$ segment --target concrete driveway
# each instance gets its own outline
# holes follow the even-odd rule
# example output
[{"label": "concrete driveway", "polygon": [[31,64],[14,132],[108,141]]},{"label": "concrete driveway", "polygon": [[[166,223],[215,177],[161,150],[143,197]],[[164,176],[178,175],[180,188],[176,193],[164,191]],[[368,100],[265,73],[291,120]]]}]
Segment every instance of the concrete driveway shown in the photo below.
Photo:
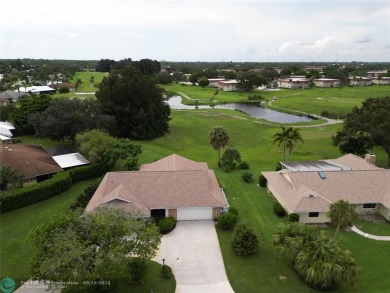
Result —
[{"label": "concrete driveway", "polygon": [[163,236],[158,253],[154,260],[160,263],[165,259],[165,264],[169,265],[172,269],[176,279],[176,293],[206,293],[204,292],[227,293],[234,292],[227,278],[220,248],[215,228],[215,223],[211,220],[205,220],[201,221],[179,221],[176,226],[175,230],[168,234]]}]

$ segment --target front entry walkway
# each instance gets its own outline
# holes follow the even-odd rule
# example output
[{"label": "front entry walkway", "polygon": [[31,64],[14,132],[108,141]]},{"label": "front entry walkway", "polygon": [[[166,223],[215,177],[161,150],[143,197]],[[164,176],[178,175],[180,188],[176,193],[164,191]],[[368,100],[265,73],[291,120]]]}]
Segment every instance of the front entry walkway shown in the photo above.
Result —
[{"label": "front entry walkway", "polygon": [[165,264],[169,265],[172,269],[176,279],[176,293],[195,293],[218,292],[229,293],[234,292],[227,278],[220,248],[215,228],[215,223],[211,220],[204,220],[200,221],[178,221],[176,227],[171,233],[163,236],[158,253],[154,261],[161,263],[164,258]]},{"label": "front entry walkway", "polygon": [[357,227],[353,226],[352,225],[351,230],[354,232],[360,235],[370,239],[384,241],[390,241],[390,236],[379,236],[366,233],[358,229]]}]

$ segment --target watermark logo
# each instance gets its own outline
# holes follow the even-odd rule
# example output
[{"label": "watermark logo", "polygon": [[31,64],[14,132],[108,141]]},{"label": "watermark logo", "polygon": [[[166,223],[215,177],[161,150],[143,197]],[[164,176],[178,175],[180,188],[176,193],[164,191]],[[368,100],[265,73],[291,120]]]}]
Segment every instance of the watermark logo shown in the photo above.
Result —
[{"label": "watermark logo", "polygon": [[14,291],[15,289],[15,282],[12,278],[8,277],[6,277],[0,281],[0,290],[4,293],[10,293]]}]

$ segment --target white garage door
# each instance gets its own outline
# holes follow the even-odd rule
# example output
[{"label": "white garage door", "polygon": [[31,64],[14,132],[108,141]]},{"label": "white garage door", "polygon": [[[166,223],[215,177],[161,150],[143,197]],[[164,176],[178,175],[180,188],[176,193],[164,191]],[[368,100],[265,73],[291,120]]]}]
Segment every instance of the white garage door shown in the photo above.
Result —
[{"label": "white garage door", "polygon": [[177,220],[205,220],[212,219],[212,211],[213,209],[209,207],[204,208],[204,207],[200,208],[178,208],[177,211]]}]

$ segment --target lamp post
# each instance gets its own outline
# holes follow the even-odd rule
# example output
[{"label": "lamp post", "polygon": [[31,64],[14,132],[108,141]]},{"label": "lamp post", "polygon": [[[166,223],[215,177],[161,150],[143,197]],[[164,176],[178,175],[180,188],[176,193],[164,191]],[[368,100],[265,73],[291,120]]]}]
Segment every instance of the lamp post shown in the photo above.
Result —
[{"label": "lamp post", "polygon": [[165,264],[165,259],[162,259],[163,263],[162,269],[164,272]]}]

